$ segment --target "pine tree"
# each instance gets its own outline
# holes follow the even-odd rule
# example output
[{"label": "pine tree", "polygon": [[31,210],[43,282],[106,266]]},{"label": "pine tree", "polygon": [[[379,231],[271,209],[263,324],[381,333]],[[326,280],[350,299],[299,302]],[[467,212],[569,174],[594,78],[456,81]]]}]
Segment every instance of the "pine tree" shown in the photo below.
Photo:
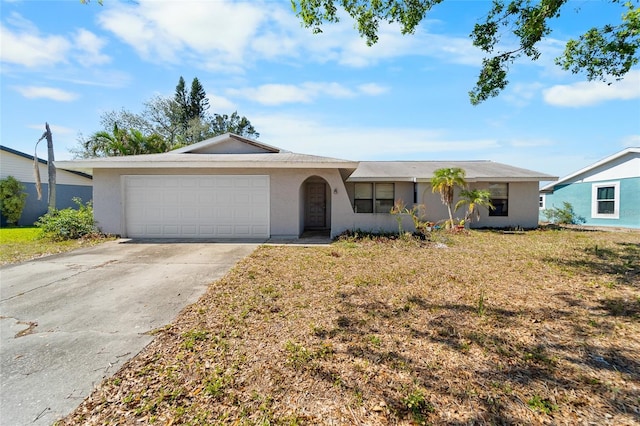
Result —
[{"label": "pine tree", "polygon": [[189,97],[189,120],[196,118],[204,119],[206,116],[206,112],[209,107],[209,101],[207,97],[204,89],[197,77],[192,80],[191,91]]}]

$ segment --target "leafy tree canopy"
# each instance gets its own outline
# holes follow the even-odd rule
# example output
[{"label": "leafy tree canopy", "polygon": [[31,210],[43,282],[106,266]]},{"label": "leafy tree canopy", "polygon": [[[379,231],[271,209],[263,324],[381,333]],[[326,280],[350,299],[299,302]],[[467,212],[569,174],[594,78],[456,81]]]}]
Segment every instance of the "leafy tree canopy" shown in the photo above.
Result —
[{"label": "leafy tree canopy", "polygon": [[101,119],[102,130],[95,132],[87,138],[80,136],[77,147],[71,150],[76,158],[84,158],[143,154],[165,152],[228,132],[235,133],[245,137],[258,138],[259,134],[248,119],[235,112],[230,115],[224,114],[208,114],[209,102],[205,90],[197,78],[193,80],[190,91],[187,91],[184,78],[180,77],[174,97],[157,96],[145,102],[142,113],[136,113],[123,109],[119,111],[109,111],[102,114]]},{"label": "leafy tree canopy", "polygon": [[[558,18],[565,9],[574,10],[567,0],[493,0],[485,17],[475,25],[470,34],[473,44],[486,53],[475,87],[469,93],[471,103],[475,105],[497,95],[507,86],[509,66],[517,59],[524,56],[536,61],[540,55],[538,43],[552,31],[551,25],[554,18]],[[555,59],[558,66],[574,73],[585,73],[587,79],[607,81],[621,78],[639,61],[640,35],[640,9],[635,8],[639,0],[623,2],[619,0],[607,0],[612,4],[622,8],[621,20],[601,27],[593,27],[577,39],[568,41],[563,55]],[[377,41],[380,22],[399,23],[402,34],[413,34],[416,28],[432,8],[445,0],[382,0],[292,0],[292,6],[304,25],[318,34],[325,23],[339,22],[339,7],[355,20],[355,26],[368,45],[374,45]],[[519,43],[514,49],[506,49],[501,46],[502,39],[511,33]]]}]

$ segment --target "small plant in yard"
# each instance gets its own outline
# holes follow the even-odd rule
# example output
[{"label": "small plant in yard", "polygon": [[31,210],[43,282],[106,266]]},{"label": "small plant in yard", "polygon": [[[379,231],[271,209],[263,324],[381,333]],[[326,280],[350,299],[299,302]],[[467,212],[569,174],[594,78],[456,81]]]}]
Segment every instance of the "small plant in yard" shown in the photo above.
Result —
[{"label": "small plant in yard", "polygon": [[182,334],[184,340],[183,344],[186,349],[190,350],[194,349],[197,341],[205,341],[208,337],[208,332],[203,330],[191,330]]},{"label": "small plant in yard", "polygon": [[285,350],[287,351],[288,355],[287,354],[288,362],[295,368],[300,368],[310,362],[313,358],[313,354],[303,346],[292,342],[288,340],[285,346]]},{"label": "small plant in yard", "polygon": [[221,368],[217,367],[206,382],[204,390],[205,394],[209,395],[215,398],[221,397],[224,393],[224,389],[226,385],[230,382],[230,376],[222,374],[223,372]]},{"label": "small plant in yard", "polygon": [[434,407],[426,400],[425,394],[422,389],[414,389],[408,396],[404,398],[404,403],[411,415],[414,421],[420,424],[425,424],[425,415],[435,411]]},{"label": "small plant in yard", "polygon": [[558,406],[552,403],[550,400],[541,398],[539,395],[535,395],[527,401],[527,404],[532,410],[541,412],[545,414],[550,414],[558,409]]},{"label": "small plant in yard", "polygon": [[555,207],[543,210],[543,214],[547,220],[551,223],[558,224],[578,224],[586,222],[585,218],[576,214],[571,204],[567,202],[563,202],[563,208]]},{"label": "small plant in yard", "polygon": [[477,314],[480,316],[484,316],[486,312],[485,299],[485,291],[483,288],[480,292],[477,303]]},{"label": "small plant in yard", "polygon": [[76,239],[87,236],[99,234],[94,218],[92,204],[90,201],[83,205],[81,199],[76,197],[72,199],[77,206],[77,209],[68,208],[61,210],[51,210],[40,218],[35,224],[42,229],[43,236],[58,241],[63,240]]},{"label": "small plant in yard", "polygon": [[26,203],[27,194],[24,192],[25,186],[15,178],[12,176],[8,176],[0,181],[0,213],[5,216],[8,225],[17,225]]},{"label": "small plant in yard", "polygon": [[465,213],[465,217],[461,222],[464,226],[464,223],[471,223],[472,219],[480,220],[480,212],[478,207],[485,207],[489,210],[495,210],[495,208],[491,202],[491,192],[488,190],[481,190],[476,189],[472,190],[461,190],[460,195],[461,199],[455,204],[454,211],[466,204],[468,207]]}]

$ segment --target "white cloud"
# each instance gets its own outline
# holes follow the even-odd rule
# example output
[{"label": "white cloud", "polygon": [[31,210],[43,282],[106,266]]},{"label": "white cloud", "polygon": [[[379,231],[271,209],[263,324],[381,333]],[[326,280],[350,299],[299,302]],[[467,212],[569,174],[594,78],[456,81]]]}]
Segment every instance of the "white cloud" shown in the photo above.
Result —
[{"label": "white cloud", "polygon": [[350,67],[366,67],[382,61],[409,55],[434,57],[445,62],[477,66],[483,57],[467,37],[452,37],[427,33],[422,25],[413,35],[402,36],[398,24],[380,23],[378,43],[370,48],[354,29],[352,19],[346,16],[339,23],[324,25],[322,34],[313,34],[311,30],[302,27],[299,20],[286,4],[258,1],[237,3],[224,0],[213,2],[191,2],[186,6],[180,2],[161,2],[150,0],[141,0],[133,4],[113,3],[104,5],[106,10],[99,17],[100,25],[134,48],[142,58],[150,61],[176,63],[187,61],[192,65],[219,72],[240,73],[260,60],[280,61],[301,60],[318,63],[333,62]]},{"label": "white cloud", "polygon": [[105,40],[98,37],[91,32],[85,29],[79,29],[74,37],[78,54],[76,56],[79,63],[85,66],[100,65],[110,62],[112,58],[100,52],[106,44]]},{"label": "white cloud", "polygon": [[51,66],[61,62],[66,62],[66,57],[71,47],[71,43],[65,38],[61,36],[42,36],[36,32],[25,32],[13,31],[0,23],[0,60],[4,63],[10,63],[28,67]]},{"label": "white cloud", "polygon": [[338,83],[332,82],[328,83],[324,82],[306,82],[299,85],[277,84],[268,84],[252,88],[234,89],[230,89],[226,92],[231,96],[236,96],[248,99],[266,105],[278,105],[288,103],[308,103],[321,96],[328,96],[334,98],[348,98],[356,96],[355,92]]},{"label": "white cloud", "polygon": [[229,113],[233,111],[237,110],[237,105],[230,100],[225,97],[216,95],[212,95],[208,94],[209,101],[212,109],[221,114],[225,113]]},{"label": "white cloud", "polygon": [[622,146],[626,148],[631,147],[640,147],[640,134],[636,134],[638,135],[631,135],[627,136],[622,139]]},{"label": "white cloud", "polygon": [[383,94],[388,92],[390,88],[379,85],[375,83],[369,83],[363,84],[358,86],[358,90],[362,93],[368,95],[375,96]]},{"label": "white cloud", "polygon": [[50,67],[62,63],[69,63],[71,54],[79,64],[84,66],[99,65],[110,61],[109,57],[101,52],[106,42],[88,30],[81,29],[69,37],[58,35],[43,35],[33,23],[14,12],[7,20],[13,28],[0,24],[0,60],[4,63],[9,63],[24,66],[29,68]]},{"label": "white cloud", "polygon": [[468,159],[470,151],[479,151],[499,147],[497,140],[485,139],[456,140],[448,137],[447,133],[439,130],[411,128],[387,128],[338,126],[297,116],[283,115],[252,115],[252,124],[260,129],[261,139],[268,143],[297,152],[355,160],[373,160],[377,159],[396,160],[408,159],[421,160],[433,158],[436,153],[440,158],[444,152],[456,152]]},{"label": "white cloud", "polygon": [[42,98],[65,102],[69,102],[79,98],[78,94],[51,87],[33,86],[22,86],[18,87],[14,87],[14,89],[27,98],[31,99]]},{"label": "white cloud", "polygon": [[140,55],[149,60],[176,62],[183,52],[197,60],[204,54],[217,56],[221,62],[241,63],[244,54],[259,24],[264,18],[265,5],[245,3],[233,3],[221,1],[211,2],[190,2],[187,6],[182,2],[162,2],[142,0],[133,5],[115,4],[99,16],[99,23],[137,50]]},{"label": "white cloud", "polygon": [[626,100],[640,98],[640,71],[630,71],[623,80],[609,84],[602,82],[580,82],[568,85],[556,85],[543,91],[544,100],[551,105],[563,107],[578,107],[589,106],[612,100]]},{"label": "white cloud", "polygon": [[506,93],[501,95],[506,101],[516,106],[521,107],[528,105],[535,96],[539,94],[544,85],[541,83],[535,82],[533,83],[517,83],[509,85]]}]

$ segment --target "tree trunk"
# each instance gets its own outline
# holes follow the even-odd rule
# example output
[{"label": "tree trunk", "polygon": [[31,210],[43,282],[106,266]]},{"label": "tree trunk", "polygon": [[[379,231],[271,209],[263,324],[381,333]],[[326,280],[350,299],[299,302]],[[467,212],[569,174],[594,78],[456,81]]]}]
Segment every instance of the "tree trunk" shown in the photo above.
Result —
[{"label": "tree trunk", "polygon": [[45,122],[47,144],[48,150],[48,205],[50,210],[56,208],[56,171],[54,163],[54,155],[52,135],[49,125]]}]

